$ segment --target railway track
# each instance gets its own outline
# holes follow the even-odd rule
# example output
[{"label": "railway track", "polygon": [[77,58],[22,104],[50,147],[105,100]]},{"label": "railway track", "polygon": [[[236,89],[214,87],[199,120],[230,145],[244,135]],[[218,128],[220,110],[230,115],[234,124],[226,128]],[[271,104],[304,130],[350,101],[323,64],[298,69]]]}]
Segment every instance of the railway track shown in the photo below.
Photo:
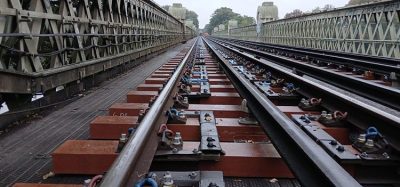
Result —
[{"label": "railway track", "polygon": [[372,70],[376,72],[381,75],[388,75],[394,71],[397,75],[400,73],[399,69],[400,63],[398,59],[392,58],[388,58],[372,56],[358,54],[352,53],[347,53],[335,51],[331,51],[316,49],[309,48],[291,47],[280,45],[273,45],[269,44],[250,41],[231,39],[227,39],[223,39],[235,43],[240,44],[249,47],[256,48],[263,51],[269,51],[267,52],[278,53],[271,50],[278,50],[281,52],[285,52],[292,53],[294,59],[295,55],[298,60],[302,57],[308,56],[308,60],[312,61],[317,60],[326,61],[328,58],[328,62],[335,63],[342,65],[347,65],[352,67],[356,67],[363,70]]},{"label": "railway track", "polygon": [[291,48],[282,46],[277,46],[246,41],[228,39],[214,38],[214,40],[242,51],[246,52],[255,56],[291,69],[299,75],[305,74],[356,94],[365,97],[383,105],[390,107],[396,110],[400,110],[399,99],[400,101],[400,86],[398,81],[400,78],[400,61],[396,59],[392,59],[358,55],[351,55],[341,53],[308,49]]},{"label": "railway track", "polygon": [[[227,47],[205,38],[200,38],[190,42],[184,50],[156,71],[134,90],[128,93],[126,103],[116,103],[109,108],[109,116],[100,116],[90,123],[90,140],[71,140],[64,143],[52,153],[53,172],[57,175],[82,175],[94,177],[84,182],[88,186],[199,186],[203,187],[224,186],[301,186],[334,186],[389,185],[398,184],[398,136],[400,119],[303,78],[277,66],[266,66],[253,56],[247,56],[238,50]],[[15,186],[30,186],[33,184],[15,184]],[[77,181],[75,186],[82,186],[83,181]]]},{"label": "railway track", "polygon": [[[387,130],[395,126],[392,130],[398,132],[397,128],[400,122],[398,117],[391,115],[337,92],[317,83],[310,81],[292,73],[286,69],[276,65],[262,63],[256,56],[245,54],[239,50],[215,43],[209,40],[209,41],[216,51],[222,54],[220,58],[230,70],[225,72],[234,72],[238,78],[233,82],[240,83],[236,88],[245,88],[240,95],[250,95],[249,97],[256,101],[248,106],[254,111],[259,111],[262,106],[258,103],[262,103],[265,96],[276,105],[280,111],[286,114],[311,137],[321,146],[337,161],[342,164],[351,163],[357,168],[361,165],[370,165],[370,168],[364,168],[366,172],[364,176],[355,176],[358,181],[366,181],[365,178],[378,177],[374,171],[398,167],[396,159],[398,141],[389,137],[396,138],[396,133],[391,134]],[[374,161],[377,161],[381,159],[371,159],[365,162],[367,154],[363,155],[363,151],[352,145],[357,142],[356,140],[369,129],[374,129],[371,124],[381,124],[385,121],[384,126],[377,127],[386,136],[384,140],[392,139],[392,147],[393,149],[397,149],[394,154],[393,159],[380,167],[382,168],[372,166]],[[291,133],[284,124],[271,127],[270,125],[265,127],[267,135],[273,140],[290,139]],[[346,113],[345,118],[338,117],[345,124],[330,124],[321,119],[328,112],[328,119],[336,113]],[[293,113],[285,112],[286,106],[303,106],[303,110],[300,115]],[[287,143],[274,143],[278,150],[287,148],[299,142],[297,139],[295,142]],[[319,103],[320,107],[309,110],[304,108],[304,104],[308,106],[312,105],[312,99],[315,103]],[[271,108],[259,114],[257,118],[259,121],[269,111],[275,111]],[[346,158],[346,151],[351,152],[348,156],[352,155],[355,160]],[[282,128],[284,132],[275,132],[278,128]],[[271,118],[275,118],[277,116],[274,112]],[[285,80],[278,86],[279,80]],[[357,174],[360,171],[354,171],[353,176]],[[268,71],[260,72],[259,69],[264,69]],[[289,102],[292,96],[294,103]],[[279,135],[273,139],[275,133]],[[360,152],[353,152],[355,148]],[[388,125],[390,120],[393,126]],[[359,160],[362,164],[356,165]],[[346,137],[342,140],[339,136]],[[274,121],[268,118],[268,122]],[[383,176],[389,176],[386,172]],[[373,172],[367,175],[368,171]],[[310,120],[307,116],[312,116]],[[343,134],[339,131],[347,132]],[[314,129],[307,125],[311,125]],[[344,149],[342,153],[342,145]]]}]

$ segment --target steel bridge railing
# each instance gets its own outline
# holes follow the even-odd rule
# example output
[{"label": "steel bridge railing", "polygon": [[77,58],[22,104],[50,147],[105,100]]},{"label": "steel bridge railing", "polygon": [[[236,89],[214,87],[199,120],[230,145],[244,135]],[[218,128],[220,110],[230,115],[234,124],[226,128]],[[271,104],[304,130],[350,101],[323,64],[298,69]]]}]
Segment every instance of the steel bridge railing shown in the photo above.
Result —
[{"label": "steel bridge railing", "polygon": [[[19,93],[28,94],[38,92],[42,92],[73,81],[78,80],[113,67],[133,60],[139,57],[184,41],[195,36],[195,31],[186,26],[152,1],[142,0],[54,0],[33,0],[29,1],[9,0],[0,2],[0,77],[4,81],[0,93]],[[17,82],[24,86],[20,88],[14,88],[6,82]],[[53,78],[55,82],[49,83],[45,80],[38,80],[37,77],[45,77],[49,79]],[[48,75],[58,75],[57,79]],[[109,61],[105,64],[104,59]]]},{"label": "steel bridge railing", "polygon": [[283,19],[265,23],[259,26],[255,25],[231,29],[227,35],[227,31],[220,31],[213,34],[217,36],[246,40],[262,42],[272,44],[327,50],[393,58],[400,58],[400,1],[394,0],[392,1],[387,1],[371,4],[347,7],[324,12],[310,14],[288,19]]}]

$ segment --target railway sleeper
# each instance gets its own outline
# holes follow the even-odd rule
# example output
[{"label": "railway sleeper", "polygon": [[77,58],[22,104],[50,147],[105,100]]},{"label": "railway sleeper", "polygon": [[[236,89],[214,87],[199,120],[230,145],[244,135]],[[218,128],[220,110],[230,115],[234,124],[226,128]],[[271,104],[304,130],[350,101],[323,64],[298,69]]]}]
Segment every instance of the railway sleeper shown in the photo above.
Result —
[{"label": "railway sleeper", "polygon": [[[227,49],[216,47],[215,50],[221,54],[222,58],[251,83],[271,101],[275,104],[278,109],[289,117],[305,132],[352,175],[361,181],[366,178],[371,177],[375,179],[380,177],[372,177],[371,173],[364,172],[376,169],[381,170],[387,168],[386,176],[392,176],[391,172],[395,171],[399,166],[399,158],[396,152],[392,150],[384,136],[374,127],[370,127],[366,130],[359,129],[355,124],[347,121],[347,115],[352,115],[351,111],[335,111],[327,112],[323,100],[305,95],[297,91],[302,89],[300,85],[294,85],[283,77],[270,72],[266,67],[242,58]],[[374,72],[368,71],[360,74],[359,78],[370,80],[375,80]],[[381,178],[385,178],[382,173]]]}]

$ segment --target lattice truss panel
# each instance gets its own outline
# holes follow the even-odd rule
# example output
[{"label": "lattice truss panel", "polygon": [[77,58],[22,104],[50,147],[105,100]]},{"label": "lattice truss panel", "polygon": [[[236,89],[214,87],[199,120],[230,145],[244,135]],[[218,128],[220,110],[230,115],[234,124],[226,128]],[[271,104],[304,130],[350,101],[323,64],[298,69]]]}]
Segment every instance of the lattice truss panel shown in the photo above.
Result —
[{"label": "lattice truss panel", "polygon": [[[116,55],[163,44],[182,42],[184,30],[183,24],[168,14],[160,8],[155,6],[144,0],[0,0],[0,69],[7,70],[14,70],[22,72],[41,72],[65,66]],[[190,30],[185,32],[190,34]]]},{"label": "lattice truss panel", "polygon": [[252,25],[250,26],[243,27],[232,29],[231,28],[230,35],[232,37],[241,39],[246,40],[254,41],[258,41],[257,32],[257,26],[256,25]]},{"label": "lattice truss panel", "polygon": [[259,30],[259,34],[257,34],[255,25],[247,27],[234,29],[230,30],[230,37],[234,38],[257,41],[274,44],[278,44],[291,46],[312,48],[370,55],[396,58],[400,58],[400,0],[385,2],[341,9],[289,19],[285,19],[266,23],[261,26]]}]

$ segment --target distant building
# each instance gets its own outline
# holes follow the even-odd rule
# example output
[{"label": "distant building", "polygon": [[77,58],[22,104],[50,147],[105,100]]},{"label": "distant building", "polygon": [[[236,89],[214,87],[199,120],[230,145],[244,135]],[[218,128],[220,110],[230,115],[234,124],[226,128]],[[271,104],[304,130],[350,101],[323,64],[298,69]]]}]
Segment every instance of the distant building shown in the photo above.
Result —
[{"label": "distant building", "polygon": [[196,28],[192,20],[185,20],[185,22],[184,22],[186,26],[187,26],[193,29],[194,30],[196,30]]},{"label": "distant building", "polygon": [[173,16],[178,19],[182,21],[186,19],[186,10],[187,12],[186,8],[183,7],[182,4],[178,3],[172,3],[174,4],[170,7],[169,8],[168,12]]},{"label": "distant building", "polygon": [[238,21],[236,20],[229,20],[228,25],[228,31],[234,28],[237,28],[238,26]]},{"label": "distant building", "polygon": [[224,31],[225,29],[225,25],[224,24],[220,24],[218,27],[219,32],[220,31]]},{"label": "distant building", "polygon": [[218,32],[219,30],[219,28],[218,27],[214,27],[213,32],[214,33]]},{"label": "distant building", "polygon": [[257,12],[257,23],[263,23],[273,21],[278,19],[278,7],[273,4],[273,2],[264,2],[263,1],[262,6],[259,6]]}]

